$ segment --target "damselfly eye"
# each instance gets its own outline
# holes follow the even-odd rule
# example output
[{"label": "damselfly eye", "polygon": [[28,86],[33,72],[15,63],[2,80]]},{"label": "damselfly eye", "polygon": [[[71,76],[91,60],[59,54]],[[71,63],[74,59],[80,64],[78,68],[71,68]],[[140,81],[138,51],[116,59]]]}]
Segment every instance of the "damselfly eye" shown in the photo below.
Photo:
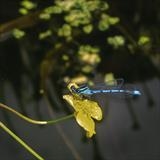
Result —
[{"label": "damselfly eye", "polygon": [[70,88],[73,93],[77,93],[77,90],[73,84]]}]

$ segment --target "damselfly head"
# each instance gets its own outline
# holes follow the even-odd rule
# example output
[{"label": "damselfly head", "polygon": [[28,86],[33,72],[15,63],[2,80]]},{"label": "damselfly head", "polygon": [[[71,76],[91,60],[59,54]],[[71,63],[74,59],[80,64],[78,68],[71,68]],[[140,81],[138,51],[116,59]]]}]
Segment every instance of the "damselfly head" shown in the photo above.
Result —
[{"label": "damselfly head", "polygon": [[71,93],[76,93],[78,88],[80,87],[75,83],[69,83],[68,86],[67,86]]},{"label": "damselfly head", "polygon": [[141,92],[138,90],[134,90],[133,93],[134,95],[139,96],[141,95]]},{"label": "damselfly head", "polygon": [[72,93],[76,93],[77,92],[77,88],[76,90],[75,86],[71,86],[70,88],[72,92]]}]

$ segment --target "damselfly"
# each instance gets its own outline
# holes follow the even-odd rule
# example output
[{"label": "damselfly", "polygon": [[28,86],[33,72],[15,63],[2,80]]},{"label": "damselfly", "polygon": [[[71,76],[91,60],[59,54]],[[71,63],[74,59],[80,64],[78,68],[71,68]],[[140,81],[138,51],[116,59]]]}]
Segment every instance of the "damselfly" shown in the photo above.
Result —
[{"label": "damselfly", "polygon": [[136,97],[141,95],[141,92],[138,90],[133,88],[133,86],[129,85],[128,86],[123,84],[124,82],[124,80],[122,79],[118,79],[116,80],[107,82],[107,83],[96,84],[92,86],[88,85],[89,84],[84,84],[79,86],[71,85],[70,88],[73,93],[84,96],[90,96],[96,94],[106,94],[119,95],[123,95],[123,97]]}]

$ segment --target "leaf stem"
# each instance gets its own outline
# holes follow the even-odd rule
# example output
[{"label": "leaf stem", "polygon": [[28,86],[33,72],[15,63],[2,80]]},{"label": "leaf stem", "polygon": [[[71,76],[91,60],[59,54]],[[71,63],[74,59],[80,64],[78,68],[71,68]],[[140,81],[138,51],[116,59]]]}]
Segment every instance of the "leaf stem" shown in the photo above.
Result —
[{"label": "leaf stem", "polygon": [[74,116],[74,114],[71,114],[66,116],[53,120],[47,121],[46,120],[47,124],[52,124],[56,123],[67,120],[68,119],[75,117]]},{"label": "leaf stem", "polygon": [[[73,117],[74,117],[74,114],[72,114],[59,118],[54,120],[44,121],[40,121],[32,119],[26,116],[25,116],[17,111],[8,106],[4,104],[0,103],[0,108],[4,109],[13,113],[22,119],[30,123],[40,125],[54,124],[59,122],[64,121]],[[3,129],[11,136],[26,149],[39,160],[44,160],[44,158],[43,158],[30,147],[21,139],[8,128],[0,121],[0,127]]]},{"label": "leaf stem", "polygon": [[1,122],[0,123],[0,127],[4,130],[13,138],[27,150],[34,156],[39,160],[44,160],[44,158],[43,158],[30,147],[20,138],[8,128]]},{"label": "leaf stem", "polygon": [[72,114],[59,118],[54,120],[44,121],[35,120],[23,115],[24,114],[22,114],[8,106],[4,104],[0,103],[0,107],[9,111],[13,113],[24,120],[30,123],[39,125],[54,124],[59,122],[64,121],[73,117],[74,117],[74,114]]}]

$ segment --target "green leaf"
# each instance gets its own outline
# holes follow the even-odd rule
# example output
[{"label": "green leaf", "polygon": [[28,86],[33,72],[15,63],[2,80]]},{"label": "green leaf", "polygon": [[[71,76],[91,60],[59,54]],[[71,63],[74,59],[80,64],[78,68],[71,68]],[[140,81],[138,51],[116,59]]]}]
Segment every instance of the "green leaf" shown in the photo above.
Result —
[{"label": "green leaf", "polygon": [[91,20],[91,16],[90,12],[85,11],[85,12],[81,10],[73,9],[75,10],[71,10],[64,18],[64,20],[72,26],[76,27],[80,25],[84,25],[89,24]]},{"label": "green leaf", "polygon": [[68,61],[69,59],[68,55],[64,54],[62,57],[62,58],[64,61]]},{"label": "green leaf", "polygon": [[65,0],[63,1],[59,0],[61,1],[56,1],[56,5],[62,9],[64,11],[68,11],[75,5],[76,1],[74,0]]},{"label": "green leaf", "polygon": [[117,36],[109,37],[107,39],[108,44],[112,45],[115,49],[119,48],[120,46],[124,46],[125,42],[125,41],[124,37],[120,35],[115,35]]},{"label": "green leaf", "polygon": [[21,3],[21,7],[22,6],[28,10],[30,10],[36,8],[36,4],[31,1],[27,0],[23,0]]},{"label": "green leaf", "polygon": [[39,16],[39,18],[45,20],[49,20],[51,17],[51,15],[47,13],[41,13]]},{"label": "green leaf", "polygon": [[58,30],[58,34],[59,36],[70,37],[72,32],[72,29],[70,25],[69,24],[65,24],[62,26],[63,27]]},{"label": "green leaf", "polygon": [[20,8],[19,11],[20,14],[24,15],[28,14],[28,10],[25,8]]},{"label": "green leaf", "polygon": [[106,2],[101,2],[100,5],[100,10],[105,11],[103,10],[108,10],[109,8],[109,4]]},{"label": "green leaf", "polygon": [[110,17],[110,15],[108,20],[110,25],[114,25],[118,23],[120,20],[118,17]]},{"label": "green leaf", "polygon": [[109,21],[108,23],[109,16],[107,14],[103,14],[102,13],[101,18],[98,24],[98,27],[100,31],[104,31],[108,29],[109,27]]},{"label": "green leaf", "polygon": [[46,38],[52,35],[52,31],[50,30],[46,30],[48,31],[42,32],[39,34],[39,39],[41,40]]},{"label": "green leaf", "polygon": [[51,7],[47,7],[44,11],[45,13],[50,14],[58,14],[62,13],[62,9],[58,6],[49,6]]},{"label": "green leaf", "polygon": [[101,18],[99,22],[98,27],[100,31],[104,31],[108,29],[109,29],[110,25],[114,25],[118,23],[119,22],[119,18],[117,17],[112,17],[107,14],[103,13],[101,16]]},{"label": "green leaf", "polygon": [[150,42],[150,37],[146,36],[140,36],[138,41],[138,45],[142,46]]},{"label": "green leaf", "polygon": [[15,38],[19,39],[25,36],[25,32],[21,30],[16,28],[17,29],[14,29],[12,33]]},{"label": "green leaf", "polygon": [[78,52],[80,55],[87,53],[97,53],[101,50],[100,49],[96,47],[92,47],[91,45],[81,45]]},{"label": "green leaf", "polygon": [[93,25],[89,24],[90,25],[87,25],[83,27],[83,31],[87,34],[91,33],[93,29]]},{"label": "green leaf", "polygon": [[89,11],[102,10],[103,11],[108,9],[109,7],[108,3],[102,1],[96,0],[92,1],[94,0],[85,2],[85,6],[87,6],[87,8]]}]

